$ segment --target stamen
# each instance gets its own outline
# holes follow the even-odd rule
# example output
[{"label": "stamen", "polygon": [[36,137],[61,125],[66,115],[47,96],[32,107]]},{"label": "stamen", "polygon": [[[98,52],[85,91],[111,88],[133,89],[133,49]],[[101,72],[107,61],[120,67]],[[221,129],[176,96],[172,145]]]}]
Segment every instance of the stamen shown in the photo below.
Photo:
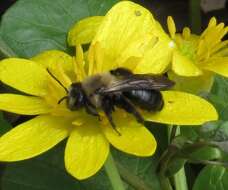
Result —
[{"label": "stamen", "polygon": [[182,35],[185,40],[188,40],[189,39],[191,35],[191,31],[190,28],[186,27],[185,26],[182,32]]},{"label": "stamen", "polygon": [[168,16],[167,21],[168,28],[171,38],[174,39],[175,38],[176,28],[175,23],[172,17],[170,16]]},{"label": "stamen", "polygon": [[84,57],[83,50],[81,46],[82,45],[77,45],[76,48],[76,55],[74,63],[74,70],[76,74],[77,72],[79,81],[82,81],[86,76],[85,70],[84,67]]},{"label": "stamen", "polygon": [[102,70],[104,55],[103,51],[101,47],[100,43],[96,42],[98,43],[96,43],[94,49],[95,47],[94,55],[95,53],[94,57],[95,55],[95,61],[96,71],[94,72],[99,73],[102,71]]},{"label": "stamen", "polygon": [[92,74],[94,70],[94,45],[90,45],[88,55],[88,59],[89,65],[88,74],[89,76],[92,75]]},{"label": "stamen", "polygon": [[211,53],[213,53],[211,54],[215,53],[223,48],[228,45],[228,40],[224,40],[226,41],[223,41],[216,45],[213,49]]},{"label": "stamen", "polygon": [[217,22],[216,18],[214,17],[212,17],[209,22],[208,24],[208,28],[216,26]]}]

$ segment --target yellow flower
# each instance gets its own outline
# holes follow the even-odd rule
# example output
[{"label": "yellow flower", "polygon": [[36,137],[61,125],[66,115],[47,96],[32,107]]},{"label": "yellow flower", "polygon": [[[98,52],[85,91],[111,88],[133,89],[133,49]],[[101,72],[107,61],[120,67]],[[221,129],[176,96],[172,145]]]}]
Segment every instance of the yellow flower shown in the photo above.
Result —
[{"label": "yellow flower", "polygon": [[[111,52],[110,56],[105,58],[108,69],[109,67],[108,63],[112,64],[112,66],[117,67],[124,62],[126,68],[134,69],[138,73],[148,73],[159,74],[164,73],[167,69],[172,56],[172,52],[174,48],[174,43],[164,31],[160,25],[149,11],[139,5],[128,1],[118,3],[109,11],[105,17],[100,16],[90,17],[84,19],[75,24],[69,32],[68,39],[69,45],[74,46],[81,44],[86,44],[96,40],[101,42],[102,47],[107,37],[115,39],[110,42],[107,47],[110,51],[117,44],[119,44],[119,48],[117,52],[115,51]],[[119,39],[115,37],[118,33],[122,34]],[[129,60],[124,60],[127,56]],[[130,34],[126,32],[130,30]],[[102,35],[95,35],[100,33]],[[123,43],[118,43],[120,41]]]},{"label": "yellow flower", "polygon": [[[99,32],[105,33],[109,25],[110,34],[114,36],[118,32],[123,33],[129,26],[131,29],[133,23],[138,27],[137,34],[131,39],[131,33],[127,34],[129,38],[126,40],[130,40],[131,44],[128,43],[128,48],[125,47],[126,51],[121,53],[129,54],[132,53],[134,60],[128,60],[128,67],[134,68],[136,73],[144,73],[161,74],[166,72],[171,69],[178,75],[191,77],[194,76],[198,76],[202,74],[201,70],[192,62],[190,61],[178,51],[176,44],[164,31],[159,23],[154,18],[152,14],[147,10],[139,5],[128,1],[116,3],[112,10],[117,10],[115,17],[111,18],[110,12],[104,17],[88,17],[75,24],[69,32],[68,39],[69,45],[74,46],[78,44],[85,44],[90,42]],[[175,27],[170,27],[173,33],[175,34]],[[123,34],[123,38],[119,39],[126,41]],[[104,40],[105,35],[100,35]],[[140,63],[138,68],[135,64]],[[115,61],[119,63],[119,59]],[[132,33],[137,32],[132,30]],[[126,61],[125,59],[120,61]],[[173,21],[173,26],[175,26]]]},{"label": "yellow flower", "polygon": [[[157,41],[152,37],[143,35],[148,32],[142,28],[140,23],[145,22],[144,27],[147,27],[146,20],[151,19],[151,17],[147,10],[130,2],[122,2],[111,9],[105,18],[102,24],[90,47],[85,61],[81,46],[77,44],[76,51],[76,57],[72,57],[60,51],[48,51],[40,54],[29,60],[17,58],[11,58],[0,61],[0,80],[4,83],[24,93],[22,94],[0,94],[0,109],[11,112],[27,115],[37,115],[34,118],[17,126],[0,138],[0,161],[15,161],[27,159],[40,154],[55,146],[59,142],[68,137],[65,152],[65,162],[66,170],[72,175],[78,179],[84,179],[93,175],[101,168],[105,161],[109,152],[109,148],[110,144],[121,151],[138,156],[149,156],[154,154],[157,145],[153,135],[142,125],[136,122],[134,118],[121,110],[117,110],[113,115],[118,130],[121,134],[121,137],[114,131],[105,117],[103,115],[100,122],[96,117],[86,114],[84,110],[76,111],[70,111],[64,102],[58,105],[58,102],[66,93],[63,87],[47,72],[46,67],[67,89],[74,81],[81,81],[90,75],[107,71],[117,67],[126,67],[130,69],[134,72],[137,70],[143,70],[144,66],[141,61],[142,54],[141,50],[148,47],[148,37],[153,44]],[[200,97],[182,92],[174,91],[164,91],[162,93],[164,100],[164,106],[161,111],[154,113],[143,113],[144,117],[150,121],[180,125],[199,125],[207,121],[217,120],[217,113],[212,105]],[[128,23],[128,19],[130,15],[136,18]],[[140,44],[134,42],[140,40]],[[129,24],[125,28],[125,23]]]},{"label": "yellow flower", "polygon": [[[115,25],[121,28],[118,32],[123,32],[127,27],[131,27],[131,23],[138,19],[141,30],[136,31],[140,33],[136,36],[137,40],[131,39],[132,46],[129,44],[128,48],[135,47],[134,60],[129,60],[129,63],[136,64],[136,62],[140,62],[140,66],[134,70],[138,73],[147,73],[160,74],[169,71],[169,77],[176,82],[175,88],[189,92],[198,93],[201,91],[207,91],[212,87],[214,72],[224,76],[228,76],[228,67],[226,66],[228,61],[227,55],[228,55],[227,41],[222,41],[222,39],[227,33],[227,27],[224,27],[224,23],[216,24],[216,19],[213,17],[204,32],[199,36],[192,34],[189,28],[184,28],[182,34],[176,33],[176,28],[172,17],[168,17],[168,26],[170,37],[166,34],[158,22],[153,17],[151,13],[138,5],[130,2],[121,2],[112,8],[120,9],[119,14],[120,18],[115,18],[117,22],[110,22],[109,28],[115,28],[110,25]],[[99,26],[105,26],[102,23],[106,17],[96,16],[98,17],[88,17],[75,24],[70,31],[68,37],[68,41],[69,45],[73,46],[77,44],[81,44],[90,43],[98,31],[99,33],[103,29]],[[128,10],[131,9],[135,11],[130,14],[124,11],[124,15],[120,7],[128,6]],[[133,52],[131,49],[126,53]],[[141,49],[134,45],[137,44]],[[141,59],[136,59],[141,56]],[[143,48],[140,46],[143,44]]]},{"label": "yellow flower", "polygon": [[[176,88],[190,92],[197,93],[201,91],[209,91],[213,83],[213,78],[215,73],[227,77],[228,75],[228,57],[224,52],[228,49],[224,48],[227,46],[228,42],[227,40],[223,41],[222,38],[226,35],[228,31],[228,27],[224,27],[224,23],[217,24],[216,20],[213,16],[210,21],[207,28],[204,30],[200,36],[191,33],[190,29],[187,27],[184,28],[182,33],[176,33],[176,29],[175,24],[171,16],[167,20],[170,36],[175,43],[178,49],[174,53],[172,63],[172,67],[175,67],[175,64],[183,64],[183,66],[185,62],[190,62],[194,64],[200,71],[201,75],[193,77],[188,77],[181,75],[174,71],[169,72],[169,77],[177,82]],[[175,55],[177,51],[179,55]]]}]

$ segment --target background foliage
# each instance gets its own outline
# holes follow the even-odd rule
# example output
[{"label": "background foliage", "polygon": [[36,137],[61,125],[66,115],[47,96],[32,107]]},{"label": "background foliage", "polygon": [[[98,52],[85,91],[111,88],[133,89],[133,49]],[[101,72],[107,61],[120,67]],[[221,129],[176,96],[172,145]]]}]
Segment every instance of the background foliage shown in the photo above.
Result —
[{"label": "background foliage", "polygon": [[[2,17],[0,28],[0,53],[4,56],[15,56],[28,58],[45,50],[52,49],[58,49],[70,53],[73,51],[66,45],[66,36],[69,29],[74,23],[83,18],[94,15],[104,15],[117,0],[58,0],[54,1],[50,0],[18,0]],[[57,147],[38,157],[29,160],[7,164],[1,164],[0,172],[1,176],[1,189],[6,190],[45,190],[54,189],[58,190],[63,189],[104,190],[111,189],[111,186],[104,170],[102,170],[92,178],[82,181],[78,181],[65,172],[63,157],[65,141],[56,146]],[[212,141],[223,147],[223,152],[216,148],[205,147],[199,151],[194,152],[191,156],[193,163],[200,163],[193,158],[200,160],[227,161],[228,139],[227,125],[228,119],[228,80],[221,77],[216,77],[214,86],[210,94],[204,95],[215,105],[219,112],[221,121],[203,127],[204,131],[196,131],[189,126],[183,129],[181,138],[194,140],[200,137]],[[159,147],[155,155],[151,158],[139,158],[127,155],[114,150],[112,150],[122,177],[124,179],[127,189],[157,190],[161,189],[156,171],[161,154],[167,146],[167,135],[165,126],[148,124],[149,129],[152,131],[158,141]],[[207,165],[209,166],[187,164],[187,175],[189,187],[193,187],[193,190],[201,190],[206,187],[210,190],[223,190],[228,189],[228,172],[224,167]],[[170,163],[169,168],[168,175],[176,173],[187,160],[182,158]],[[3,134],[12,127],[3,117],[2,112],[0,115],[0,134]],[[224,134],[223,139],[216,140],[216,134]],[[8,115],[9,120],[14,124],[21,121],[12,120],[12,116]]]}]

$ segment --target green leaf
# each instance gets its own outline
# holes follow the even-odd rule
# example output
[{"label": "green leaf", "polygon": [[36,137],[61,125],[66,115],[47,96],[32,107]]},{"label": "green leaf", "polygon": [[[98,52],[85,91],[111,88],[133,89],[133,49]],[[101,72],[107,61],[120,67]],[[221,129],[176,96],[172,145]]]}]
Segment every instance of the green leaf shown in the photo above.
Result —
[{"label": "green leaf", "polygon": [[228,79],[224,77],[220,76],[216,76],[215,79],[212,90],[211,89],[211,94],[215,95],[221,98],[219,99],[222,100],[227,106],[228,104]]},{"label": "green leaf", "polygon": [[97,190],[104,190],[111,189],[111,186],[107,177],[103,170],[99,171],[96,175],[86,180],[79,181],[74,178],[67,173],[64,167],[64,157],[65,141],[56,147],[47,152],[40,156],[29,160],[12,163],[8,163],[4,170],[4,171],[0,180],[2,190],[52,190],[50,189],[59,190],[73,190],[77,189],[90,190],[90,189]]},{"label": "green leaf", "polygon": [[[153,134],[154,135],[158,145],[155,155],[151,157],[145,158],[133,156],[126,154],[116,150],[113,150],[113,155],[116,161],[118,162],[128,170],[132,175],[136,176],[141,179],[146,186],[150,189],[157,190],[161,190],[161,188],[157,171],[156,172],[161,154],[167,147],[167,130],[165,125],[157,124],[150,122],[149,122],[145,124],[147,127]],[[133,190],[132,186],[127,183],[129,185],[127,186],[127,190]],[[142,186],[141,189],[143,189]]]},{"label": "green leaf", "polygon": [[206,166],[200,173],[195,182],[194,187],[193,185],[193,190],[205,190],[203,189],[212,190],[227,190],[228,188],[228,169],[227,171],[224,167],[218,166]]},{"label": "green leaf", "polygon": [[1,180],[1,186],[3,190],[16,190],[20,189],[27,190],[48,190],[50,189],[61,190],[63,189],[74,190],[80,187],[80,184],[70,176],[69,176],[63,168],[63,159],[62,154],[64,146],[58,146],[57,148],[53,149],[41,156],[33,159],[12,163],[8,163],[2,175]]},{"label": "green leaf", "polygon": [[[140,180],[144,181],[144,182],[149,189],[158,190],[160,190],[161,189],[157,173],[156,174],[156,169],[158,162],[159,158],[158,154],[157,154],[150,158],[140,158],[123,153],[116,150],[113,150],[113,155],[116,161],[118,162],[128,170],[128,172],[140,178]],[[130,185],[128,183],[127,188],[129,190],[135,189]],[[120,176],[122,173],[120,169],[120,171]]]},{"label": "green leaf", "polygon": [[9,123],[4,119],[3,114],[4,113],[0,112],[0,137],[2,135],[11,129],[13,127],[9,124],[11,123]]},{"label": "green leaf", "polygon": [[197,150],[191,154],[190,155],[191,158],[197,160],[214,160],[221,159],[223,157],[221,151],[219,149],[211,147],[204,147],[202,148],[201,148]]},{"label": "green leaf", "polygon": [[[53,189],[58,190],[73,190],[77,189],[88,190],[111,190],[112,188],[104,170],[102,169],[94,176],[82,181],[79,181],[69,175],[66,171],[64,165],[64,153],[65,143],[61,143],[54,148],[40,156],[29,160],[12,163],[8,163],[6,167],[0,180],[2,190],[16,190],[20,189],[27,190],[49,190]],[[114,152],[116,161],[117,159],[128,171],[130,173],[137,176],[146,182],[149,187],[153,187],[153,190],[160,190],[158,178],[155,172],[158,160],[159,160],[157,156],[150,158],[140,158],[133,156],[128,155],[115,150]],[[134,190],[131,186],[126,184],[128,190]]]},{"label": "green leaf", "polygon": [[6,45],[14,52],[20,57],[31,57],[45,50],[56,49],[70,52],[67,46],[66,39],[67,33],[70,27],[77,21],[81,19],[89,16],[98,15],[104,15],[111,7],[117,0],[74,0],[38,0],[19,0],[2,16],[2,22],[0,28],[0,35]]},{"label": "green leaf", "polygon": [[4,41],[1,37],[0,35],[0,56],[3,57],[16,57],[16,55],[12,50]]},{"label": "green leaf", "polygon": [[225,106],[224,108],[220,110],[220,119],[223,120],[228,121],[228,106]]},{"label": "green leaf", "polygon": [[[227,125],[226,122],[220,121],[211,121],[213,122],[208,122],[203,125],[202,126],[198,131],[201,138],[209,140],[218,140],[218,141],[223,139],[225,138],[220,139],[221,134],[223,131],[224,129],[226,132],[226,128],[223,126]],[[225,132],[224,135],[226,134]],[[227,137],[228,139],[228,136]]]},{"label": "green leaf", "polygon": [[173,157],[169,162],[167,167],[168,169],[168,171],[166,171],[166,175],[167,177],[171,177],[175,174],[181,169],[183,168],[187,160],[186,159],[182,159],[177,157]]},{"label": "green leaf", "polygon": [[215,79],[212,90],[211,91],[208,98],[211,103],[215,106],[217,111],[218,111],[220,118],[220,119],[224,120],[228,120],[228,114],[226,114],[228,110],[228,79],[224,77],[220,76],[216,76]]},{"label": "green leaf", "polygon": [[198,137],[198,132],[197,134],[198,127],[194,127],[187,126],[183,127],[180,127],[181,133],[181,135],[185,136],[188,140],[196,141]]},{"label": "green leaf", "polygon": [[215,122],[209,122],[203,125],[199,132],[200,136],[205,139],[212,145],[216,146],[222,150],[223,151],[227,153],[228,153],[228,121],[222,122],[224,121],[217,121]]}]

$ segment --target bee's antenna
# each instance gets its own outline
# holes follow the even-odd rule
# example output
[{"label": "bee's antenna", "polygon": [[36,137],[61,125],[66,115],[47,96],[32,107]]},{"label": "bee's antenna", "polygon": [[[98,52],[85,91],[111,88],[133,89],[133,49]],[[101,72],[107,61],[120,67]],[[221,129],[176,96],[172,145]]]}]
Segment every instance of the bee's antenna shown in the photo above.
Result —
[{"label": "bee's antenna", "polygon": [[68,96],[65,96],[61,98],[58,102],[59,105],[63,100],[68,98]]},{"label": "bee's antenna", "polygon": [[[50,71],[48,68],[46,69],[47,71],[53,79],[54,79],[63,87],[66,92],[67,93],[68,93],[68,89],[54,76]],[[62,100],[62,99],[63,98],[59,99]],[[65,99],[65,98],[64,97],[64,99]],[[60,102],[61,102],[61,101],[60,100]]]}]

